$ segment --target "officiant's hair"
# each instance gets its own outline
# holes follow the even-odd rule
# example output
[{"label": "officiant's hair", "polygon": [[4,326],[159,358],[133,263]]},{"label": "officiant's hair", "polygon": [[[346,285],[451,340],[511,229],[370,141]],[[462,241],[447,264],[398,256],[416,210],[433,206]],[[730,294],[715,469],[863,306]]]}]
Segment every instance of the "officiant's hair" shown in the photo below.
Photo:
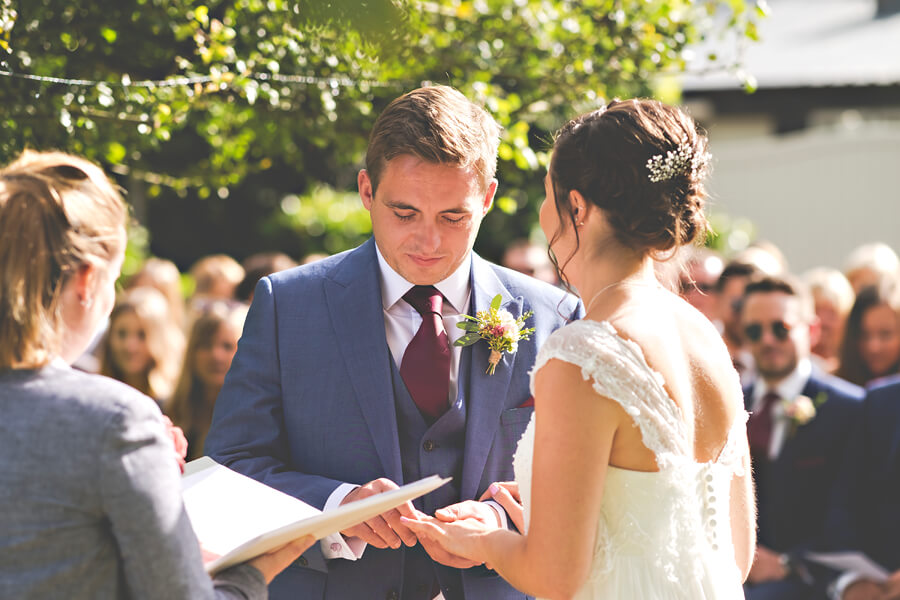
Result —
[{"label": "officiant's hair", "polygon": [[[577,190],[585,199],[603,210],[619,243],[641,254],[653,253],[658,257],[680,246],[702,241],[709,227],[703,211],[706,195],[703,182],[706,173],[707,139],[698,129],[692,118],[680,109],[650,99],[614,100],[604,107],[571,120],[556,133],[549,171],[561,230],[555,234],[551,244],[569,224],[576,231],[576,244],[581,244],[569,194]],[[664,168],[652,167],[654,160]]]},{"label": "officiant's hair", "polygon": [[388,161],[402,155],[412,155],[429,163],[474,169],[482,176],[485,190],[495,176],[499,141],[500,127],[486,111],[452,87],[439,85],[420,88],[407,93],[392,101],[377,119],[370,136],[366,157],[366,167],[375,192]]},{"label": "officiant's hair", "polygon": [[61,291],[71,276],[88,263],[104,269],[120,249],[123,239],[121,232],[126,223],[127,211],[119,192],[98,166],[84,159],[59,152],[26,152],[0,171],[0,290],[0,369],[18,366],[41,367],[59,352],[63,329],[60,302]]}]

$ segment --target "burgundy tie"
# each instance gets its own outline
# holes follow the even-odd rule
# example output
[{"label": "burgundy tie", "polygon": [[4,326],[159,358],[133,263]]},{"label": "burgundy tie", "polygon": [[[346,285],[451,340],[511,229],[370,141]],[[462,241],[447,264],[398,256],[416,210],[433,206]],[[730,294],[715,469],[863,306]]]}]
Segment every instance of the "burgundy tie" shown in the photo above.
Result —
[{"label": "burgundy tie", "polygon": [[400,369],[400,373],[413,400],[424,416],[436,419],[448,409],[451,353],[448,336],[444,329],[441,315],[443,298],[440,292],[434,286],[415,286],[402,298],[422,315],[422,323],[417,332],[405,350]]},{"label": "burgundy tie", "polygon": [[763,397],[763,403],[760,410],[752,415],[748,421],[748,439],[752,455],[762,458],[768,459],[773,427],[773,408],[781,398],[777,393],[769,391]]}]

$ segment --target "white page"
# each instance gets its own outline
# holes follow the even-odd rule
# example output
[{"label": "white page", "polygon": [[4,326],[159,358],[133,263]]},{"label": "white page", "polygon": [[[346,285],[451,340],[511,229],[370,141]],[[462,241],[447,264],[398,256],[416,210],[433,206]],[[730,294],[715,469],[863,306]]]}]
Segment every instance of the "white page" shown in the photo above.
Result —
[{"label": "white page", "polygon": [[347,528],[432,491],[450,480],[432,476],[380,494],[330,510],[326,514],[295,498],[220,465],[207,456],[187,464],[181,484],[185,508],[203,550],[206,569],[212,573],[245,561],[305,535],[310,534],[319,539]]},{"label": "white page", "polygon": [[805,553],[805,558],[843,572],[854,572],[877,583],[885,582],[891,574],[885,568],[871,560],[868,556],[860,552],[834,552],[830,553]]}]

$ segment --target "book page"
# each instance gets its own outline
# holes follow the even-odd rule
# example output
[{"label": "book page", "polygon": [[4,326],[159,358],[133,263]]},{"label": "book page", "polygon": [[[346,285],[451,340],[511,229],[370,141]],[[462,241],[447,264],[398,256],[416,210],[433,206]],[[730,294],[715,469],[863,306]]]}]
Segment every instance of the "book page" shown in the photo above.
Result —
[{"label": "book page", "polygon": [[805,553],[804,558],[824,565],[839,571],[856,573],[866,579],[879,583],[886,581],[890,574],[885,568],[871,560],[868,556],[860,552],[833,552],[829,553]]},{"label": "book page", "polygon": [[253,558],[305,535],[313,535],[317,540],[350,527],[427,493],[449,481],[434,475],[389,491],[338,507],[325,513],[295,498],[216,463],[207,456],[187,464],[181,484],[185,508],[203,551],[206,570],[212,573]]}]

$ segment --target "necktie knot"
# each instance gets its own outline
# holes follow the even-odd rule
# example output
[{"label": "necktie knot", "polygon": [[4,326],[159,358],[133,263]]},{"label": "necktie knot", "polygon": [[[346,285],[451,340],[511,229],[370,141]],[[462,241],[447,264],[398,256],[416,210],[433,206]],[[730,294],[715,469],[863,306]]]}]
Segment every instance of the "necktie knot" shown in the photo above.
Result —
[{"label": "necktie knot", "polygon": [[402,298],[408,303],[421,315],[432,313],[440,316],[442,312],[443,295],[433,286],[416,285],[407,292]]}]

